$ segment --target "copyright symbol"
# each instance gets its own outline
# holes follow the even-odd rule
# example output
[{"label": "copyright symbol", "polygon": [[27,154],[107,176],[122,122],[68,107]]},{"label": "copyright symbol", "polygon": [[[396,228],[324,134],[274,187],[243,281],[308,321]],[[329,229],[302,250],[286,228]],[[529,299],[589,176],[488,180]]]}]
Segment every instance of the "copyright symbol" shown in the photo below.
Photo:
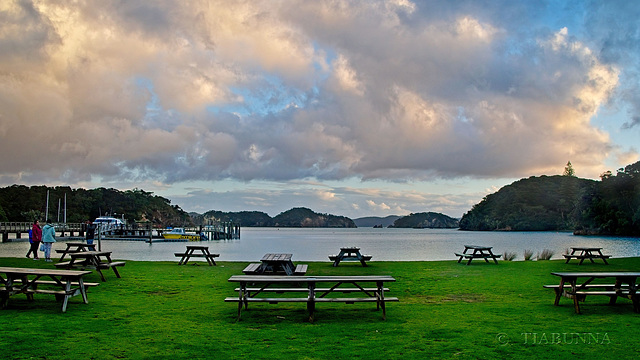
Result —
[{"label": "copyright symbol", "polygon": [[500,333],[496,335],[496,339],[499,344],[501,345],[505,345],[509,344],[510,340],[508,335],[504,333]]}]

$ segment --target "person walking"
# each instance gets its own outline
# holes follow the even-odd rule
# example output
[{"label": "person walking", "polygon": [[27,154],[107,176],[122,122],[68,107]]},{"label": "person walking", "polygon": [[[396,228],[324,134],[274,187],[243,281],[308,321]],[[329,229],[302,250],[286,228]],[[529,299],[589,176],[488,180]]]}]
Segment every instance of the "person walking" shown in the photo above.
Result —
[{"label": "person walking", "polygon": [[55,235],[55,228],[52,224],[50,219],[46,219],[46,224],[42,230],[42,242],[44,246],[45,260],[47,262],[52,262],[51,257],[50,259],[51,253],[52,244],[56,242]]},{"label": "person walking", "polygon": [[86,243],[90,245],[92,245],[94,241],[95,237],[96,227],[95,223],[94,225],[91,220],[87,220],[86,223]]},{"label": "person walking", "polygon": [[30,247],[29,251],[25,257],[29,258],[32,252],[34,256],[33,260],[39,260],[38,249],[41,243],[42,237],[42,230],[39,224],[39,220],[35,220],[32,227],[30,234]]}]

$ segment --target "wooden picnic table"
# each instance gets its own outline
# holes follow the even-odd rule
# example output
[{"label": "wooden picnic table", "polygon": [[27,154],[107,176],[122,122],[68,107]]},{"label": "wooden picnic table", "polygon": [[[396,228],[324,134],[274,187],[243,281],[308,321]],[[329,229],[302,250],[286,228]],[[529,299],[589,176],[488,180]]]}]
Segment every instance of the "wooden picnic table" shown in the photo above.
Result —
[{"label": "wooden picnic table", "polygon": [[62,261],[65,257],[68,254],[86,251],[95,251],[96,249],[96,245],[94,244],[79,243],[75,242],[69,242],[71,243],[66,243],[66,249],[60,249],[56,250],[57,253],[61,253],[62,255],[58,261]]},{"label": "wooden picnic table", "polygon": [[[565,296],[573,300],[575,311],[578,315],[581,313],[579,302],[583,302],[587,296],[596,295],[609,296],[611,305],[615,304],[618,297],[624,297],[631,300],[635,312],[640,312],[640,299],[637,293],[638,285],[637,280],[640,276],[640,272],[551,272],[552,275],[560,277],[560,285],[545,285],[544,288],[553,288],[556,294],[554,304],[558,307],[561,296]],[[600,280],[607,279],[615,280],[613,284],[594,283],[594,280]],[[579,279],[584,279],[580,283]]]},{"label": "wooden picnic table", "polygon": [[569,263],[572,258],[580,259],[579,264],[580,266],[585,259],[589,259],[593,264],[595,259],[602,259],[605,264],[608,264],[607,259],[611,255],[603,255],[602,248],[598,247],[571,247],[571,253],[562,255],[567,259],[565,263]]},{"label": "wooden picnic table", "polygon": [[[490,258],[494,260],[495,264],[499,264],[498,263],[497,259],[501,257],[501,254],[493,254],[492,247],[471,245],[464,245],[465,249],[464,249],[463,253],[455,253],[455,255],[459,257],[458,262],[459,264],[463,258],[468,260],[466,265],[470,265],[471,261],[474,259],[479,258],[483,259],[488,263]],[[470,253],[468,251],[470,250],[474,250]]]},{"label": "wooden picnic table", "polygon": [[[239,321],[243,305],[247,310],[249,302],[258,302],[274,304],[281,302],[306,302],[310,321],[314,321],[315,304],[323,302],[342,302],[348,304],[359,302],[375,302],[378,309],[382,309],[384,319],[386,319],[386,308],[385,303],[389,301],[398,301],[397,297],[385,297],[385,290],[384,283],[396,281],[393,277],[385,275],[351,276],[303,276],[299,277],[281,276],[267,276],[235,275],[230,277],[228,281],[239,283],[238,296],[225,298],[225,302],[238,302],[238,319]],[[352,293],[352,292],[364,294],[364,296],[344,298],[330,296],[339,293]],[[300,293],[303,295],[296,297],[273,297],[273,293]],[[260,297],[256,295],[269,293],[269,297]],[[372,287],[366,287],[366,284],[376,284]],[[317,288],[319,284],[327,286],[323,288]],[[275,289],[272,285],[280,286]],[[249,285],[257,287],[251,289]],[[341,285],[351,286],[346,288]]]},{"label": "wooden picnic table", "polygon": [[304,275],[307,270],[307,265],[294,265],[291,259],[293,254],[283,253],[268,253],[263,256],[260,263],[253,263],[248,265],[243,271],[245,274],[252,275],[273,275],[284,274],[289,276],[294,275]]},{"label": "wooden picnic table", "polygon": [[121,278],[121,277],[116,267],[124,266],[126,263],[122,261],[115,262],[111,260],[111,251],[83,251],[85,252],[70,253],[71,260],[66,262],[60,262],[55,264],[56,267],[67,269],[95,269],[100,275],[102,281],[106,281],[102,270],[111,268],[115,273],[117,278]]},{"label": "wooden picnic table", "polygon": [[[50,269],[20,268],[14,267],[0,267],[0,278],[0,307],[5,308],[8,303],[9,297],[16,294],[26,294],[28,300],[33,301],[33,293],[53,294],[57,299],[62,301],[62,312],[66,312],[66,310],[69,298],[78,295],[82,296],[84,303],[88,303],[86,291],[86,286],[83,280],[83,276],[92,273],[89,271],[81,271]],[[43,278],[48,278],[51,280],[40,280]]]},{"label": "wooden picnic table", "polygon": [[[216,265],[214,257],[220,257],[220,254],[210,254],[208,246],[194,245],[187,245],[185,253],[175,253],[175,257],[181,257],[181,258],[178,264],[181,265],[187,264],[187,263],[191,257],[204,257],[210,266],[214,266]],[[199,253],[194,253],[196,250],[201,252]]]},{"label": "wooden picnic table", "polygon": [[360,252],[360,248],[351,246],[351,247],[340,247],[340,253],[336,255],[329,255],[329,259],[333,262],[333,266],[337,267],[341,261],[359,261],[363,267],[367,267],[366,261],[371,260],[372,256],[370,255],[362,255]]}]

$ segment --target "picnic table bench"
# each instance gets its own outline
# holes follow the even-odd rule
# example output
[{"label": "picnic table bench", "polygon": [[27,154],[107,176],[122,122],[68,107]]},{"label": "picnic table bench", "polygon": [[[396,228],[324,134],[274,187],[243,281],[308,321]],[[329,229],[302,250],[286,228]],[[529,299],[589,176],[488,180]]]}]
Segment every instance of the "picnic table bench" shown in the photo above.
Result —
[{"label": "picnic table bench", "polygon": [[[492,247],[471,245],[464,245],[465,249],[464,249],[463,253],[455,253],[455,255],[459,257],[458,262],[459,264],[463,259],[468,259],[466,265],[470,265],[471,261],[478,258],[483,259],[489,264],[489,259],[493,259],[496,265],[498,263],[497,259],[501,257],[501,254],[493,254]],[[470,253],[468,253],[469,250],[474,250]]]},{"label": "picnic table bench", "polygon": [[[385,291],[389,290],[384,287],[384,283],[396,281],[393,277],[376,275],[362,276],[319,276],[315,277],[267,276],[234,275],[227,281],[236,282],[240,285],[236,290],[239,296],[225,298],[225,302],[238,302],[238,320],[240,320],[242,308],[248,309],[248,304],[255,302],[274,304],[281,303],[306,303],[309,316],[309,321],[314,322],[315,303],[334,302],[341,302],[347,304],[353,304],[363,302],[375,302],[378,310],[382,309],[384,319],[386,319],[386,301],[399,301],[397,297],[385,297]],[[258,297],[257,295],[264,293],[303,293],[303,296],[293,297]],[[351,293],[354,292],[365,294],[361,297],[331,297],[336,293]],[[367,287],[362,284],[374,283],[375,287]],[[317,287],[318,283],[330,285],[322,288]],[[345,284],[351,287],[346,288],[340,286]],[[254,287],[248,287],[249,283]]]},{"label": "picnic table bench", "polygon": [[111,252],[103,251],[83,251],[85,252],[70,253],[71,260],[69,261],[56,263],[55,266],[59,268],[68,269],[95,269],[99,274],[103,282],[106,281],[102,270],[109,269],[113,270],[117,278],[121,278],[120,274],[116,267],[126,266],[124,261],[111,261]]},{"label": "picnic table bench", "polygon": [[340,253],[336,255],[329,255],[329,259],[334,262],[332,266],[337,267],[341,261],[359,261],[363,267],[367,267],[366,261],[370,261],[372,257],[371,255],[361,255],[359,247],[355,247],[340,247]]},{"label": "picnic table bench", "polygon": [[[579,302],[584,302],[587,296],[606,296],[610,297],[609,304],[614,305],[618,297],[623,297],[632,300],[634,312],[640,312],[640,298],[637,292],[638,287],[637,278],[640,277],[640,272],[553,272],[552,275],[560,277],[560,285],[545,285],[542,287],[554,289],[555,295],[554,305],[558,307],[561,296],[573,299],[575,311],[578,315],[581,313]],[[594,280],[599,280],[601,279],[615,279],[615,284],[593,283]],[[581,278],[586,279],[581,283],[577,282]]]},{"label": "picnic table bench", "polygon": [[290,276],[293,275],[297,276],[306,274],[308,267],[306,264],[302,264],[294,265],[291,259],[293,254],[279,253],[268,253],[263,256],[260,263],[252,263],[248,265],[243,269],[243,273],[247,275],[272,275],[285,274]]},{"label": "picnic table bench", "polygon": [[[5,274],[4,276],[0,275],[0,307],[6,308],[10,296],[17,294],[26,294],[28,300],[33,301],[33,294],[37,293],[42,294],[50,294],[55,295],[56,299],[62,302],[62,312],[66,312],[68,301],[73,296],[81,295],[83,299],[84,303],[88,303],[86,288],[90,286],[96,286],[96,283],[85,283],[82,277],[90,273],[90,271],[81,271],[50,269],[16,268],[15,267],[0,267],[0,274]],[[41,280],[41,278],[49,278],[52,280]]]},{"label": "picnic table bench", "polygon": [[567,259],[565,263],[569,263],[570,260],[574,258],[576,259],[580,259],[579,264],[580,266],[585,259],[589,259],[593,264],[595,259],[601,259],[606,264],[608,264],[607,259],[610,258],[610,255],[603,255],[602,248],[594,247],[571,247],[572,250],[570,254],[566,254],[562,255]]},{"label": "picnic table bench", "polygon": [[56,249],[56,253],[62,254],[59,261],[63,260],[67,254],[76,253],[86,251],[90,251],[88,250],[95,251],[97,246],[94,244],[79,243],[75,242],[66,243],[66,249]]},{"label": "picnic table bench", "polygon": [[[190,258],[195,257],[202,257],[206,259],[207,263],[211,266],[215,266],[216,265],[214,257],[220,257],[220,254],[213,254],[209,252],[209,246],[191,245],[187,245],[185,253],[174,253],[176,257],[181,257],[180,261],[179,261],[178,265],[184,265],[188,262]],[[197,250],[202,253],[193,253]]]}]

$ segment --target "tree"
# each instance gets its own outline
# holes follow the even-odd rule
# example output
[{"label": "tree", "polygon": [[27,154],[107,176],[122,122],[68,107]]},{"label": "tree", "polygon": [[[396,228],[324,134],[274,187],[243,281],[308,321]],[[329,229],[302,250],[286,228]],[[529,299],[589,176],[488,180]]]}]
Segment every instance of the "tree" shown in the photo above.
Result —
[{"label": "tree", "polygon": [[575,177],[575,172],[570,161],[569,160],[567,164],[565,167],[564,171],[563,176],[570,176]]}]

